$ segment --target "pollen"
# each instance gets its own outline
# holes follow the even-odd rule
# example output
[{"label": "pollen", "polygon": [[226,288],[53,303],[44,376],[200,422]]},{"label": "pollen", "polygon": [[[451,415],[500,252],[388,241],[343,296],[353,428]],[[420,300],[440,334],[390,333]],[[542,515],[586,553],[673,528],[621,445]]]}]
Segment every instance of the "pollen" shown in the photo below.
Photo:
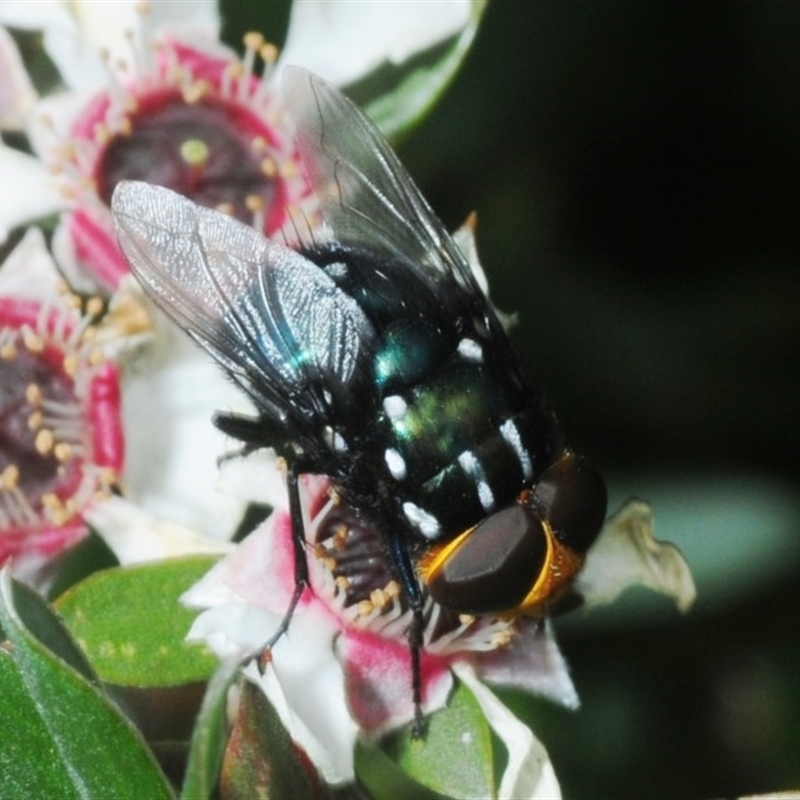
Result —
[{"label": "pollen", "polygon": [[92,317],[99,316],[103,311],[105,306],[105,302],[101,297],[93,296],[86,301],[86,313]]},{"label": "pollen", "polygon": [[246,195],[245,204],[249,210],[255,213],[256,212],[262,212],[265,206],[265,201],[260,195],[254,194]]},{"label": "pollen", "polygon": [[14,489],[19,486],[20,478],[20,471],[17,465],[13,464],[9,464],[0,474],[0,489]]},{"label": "pollen", "polygon": [[79,362],[78,358],[75,354],[71,353],[64,356],[62,363],[62,367],[65,373],[66,374],[74,378],[78,371],[79,367]]},{"label": "pollen", "polygon": [[365,600],[360,601],[357,605],[357,612],[359,616],[365,617],[370,615],[374,610],[374,606],[371,600]]},{"label": "pollen", "polygon": [[490,642],[494,648],[498,649],[507,646],[513,638],[513,629],[506,627],[492,633],[490,637]]},{"label": "pollen", "polygon": [[24,395],[26,400],[32,405],[39,405],[42,400],[42,393],[41,388],[38,384],[32,383],[26,387]]},{"label": "pollen", "polygon": [[370,594],[370,601],[373,606],[379,610],[383,610],[390,601],[390,599],[382,589],[375,589]]},{"label": "pollen", "polygon": [[279,53],[278,49],[274,44],[267,42],[259,49],[259,54],[266,65],[274,65],[277,61]]},{"label": "pollen", "polygon": [[198,103],[210,94],[211,88],[207,81],[202,80],[198,80],[186,87],[183,92],[183,100],[188,105],[193,105]]},{"label": "pollen", "polygon": [[401,588],[399,583],[394,580],[390,580],[386,585],[383,590],[389,599],[398,599],[401,595]]},{"label": "pollen", "polygon": [[106,145],[111,140],[112,136],[111,132],[106,124],[101,122],[95,126],[94,133],[94,139],[97,144],[102,145]]},{"label": "pollen", "polygon": [[270,178],[274,178],[277,174],[278,170],[274,160],[268,157],[262,160],[260,164],[260,168],[265,177]]},{"label": "pollen", "polygon": [[54,446],[55,438],[53,433],[50,429],[44,428],[39,430],[35,438],[34,443],[36,449],[41,455],[46,455],[52,452]]},{"label": "pollen", "polygon": [[63,463],[69,460],[73,455],[73,449],[67,442],[60,442],[52,449],[57,460]]},{"label": "pollen", "polygon": [[265,43],[265,38],[260,32],[254,31],[248,31],[243,37],[243,42],[246,49],[258,52]]},{"label": "pollen", "polygon": [[342,524],[336,527],[332,539],[332,543],[334,550],[342,552],[347,547],[347,539],[349,534],[349,530],[346,525]]},{"label": "pollen", "polygon": [[23,331],[23,344],[31,353],[39,353],[43,351],[45,342],[42,337],[30,330]]}]

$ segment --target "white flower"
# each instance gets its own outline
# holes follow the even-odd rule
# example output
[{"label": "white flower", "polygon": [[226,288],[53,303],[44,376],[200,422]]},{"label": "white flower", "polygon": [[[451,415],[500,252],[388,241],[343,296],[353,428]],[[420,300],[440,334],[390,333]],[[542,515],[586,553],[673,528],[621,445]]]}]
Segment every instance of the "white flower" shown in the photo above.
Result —
[{"label": "white flower", "polygon": [[[325,480],[305,478],[303,498],[308,533],[311,588],[302,595],[288,631],[273,647],[269,666],[262,676],[252,663],[244,674],[262,687],[294,739],[307,751],[327,782],[338,783],[353,780],[353,749],[357,735],[373,739],[412,720],[414,712],[411,689],[412,676],[406,633],[411,621],[391,577],[377,534],[360,523],[353,514],[327,500]],[[517,687],[575,709],[579,701],[548,622],[489,618],[457,620],[437,606],[428,606],[431,614],[426,630],[421,669],[423,710],[428,714],[445,705],[455,675],[473,691],[487,719],[509,751],[509,762],[498,789],[501,797],[558,797],[558,784],[547,754],[532,732],[499,702],[486,684]],[[184,596],[184,603],[206,609],[195,622],[189,638],[206,641],[220,656],[245,658],[258,652],[276,630],[288,606],[294,586],[294,557],[289,514],[281,508]],[[643,503],[630,504],[608,522],[587,559],[587,580],[576,584],[587,600],[604,600],[603,577],[606,571],[616,591],[635,582],[653,586],[676,597],[682,608],[690,601],[693,585],[685,563],[673,546],[652,540],[649,511]]]},{"label": "white flower", "polygon": [[65,292],[40,230],[31,228],[0,268],[0,492],[0,562],[13,554],[18,571],[27,571],[79,540],[87,531],[86,516],[89,509],[105,500],[118,481],[123,459],[124,441],[121,424],[118,370],[96,343],[93,321],[100,308],[90,299],[81,310],[78,298]]}]

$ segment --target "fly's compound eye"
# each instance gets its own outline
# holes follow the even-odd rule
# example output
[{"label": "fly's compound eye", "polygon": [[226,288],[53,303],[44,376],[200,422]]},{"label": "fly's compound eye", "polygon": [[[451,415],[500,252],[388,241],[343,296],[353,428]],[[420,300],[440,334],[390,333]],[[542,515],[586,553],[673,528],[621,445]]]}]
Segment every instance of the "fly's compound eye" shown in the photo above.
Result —
[{"label": "fly's compound eye", "polygon": [[547,521],[558,541],[578,553],[585,553],[594,541],[602,528],[607,508],[607,493],[604,481],[598,472],[583,460],[571,453],[566,453],[545,471],[534,488],[531,501],[543,519]]},{"label": "fly's compound eye", "polygon": [[429,554],[420,565],[422,576],[433,599],[440,604],[458,613],[519,615],[538,613],[564,589],[583,565],[584,554],[601,529],[606,510],[606,490],[603,480],[595,470],[569,452],[545,471],[533,490],[524,492],[517,503],[490,516],[477,525]]},{"label": "fly's compound eye", "polygon": [[533,509],[521,504],[516,504],[494,514],[437,550],[421,567],[430,594],[436,602],[458,613],[479,614],[502,612],[519,606],[531,588],[532,576],[538,575],[545,563],[547,554],[547,539],[542,523]]}]

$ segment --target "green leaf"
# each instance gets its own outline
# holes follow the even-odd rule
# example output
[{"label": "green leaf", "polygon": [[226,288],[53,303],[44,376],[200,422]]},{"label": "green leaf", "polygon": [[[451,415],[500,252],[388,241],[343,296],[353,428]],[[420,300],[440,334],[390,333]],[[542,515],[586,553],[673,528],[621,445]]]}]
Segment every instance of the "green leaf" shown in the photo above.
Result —
[{"label": "green leaf", "polygon": [[193,556],[151,563],[109,569],[94,574],[65,593],[55,605],[101,679],[120,686],[150,687],[175,686],[207,679],[217,667],[217,659],[203,646],[184,641],[196,613],[180,605],[179,597],[213,565],[215,559],[205,556]]},{"label": "green leaf", "polygon": [[89,534],[76,545],[64,551],[48,562],[45,568],[47,576],[52,576],[52,584],[48,587],[47,598],[52,601],[56,599],[71,587],[95,572],[119,565],[119,561],[105,542],[95,531],[91,530]]},{"label": "green leaf", "polygon": [[330,790],[321,780],[306,754],[295,745],[281,723],[277,714],[261,690],[245,679],[241,685],[241,693],[238,713],[225,756],[221,779],[222,796],[228,798],[274,798],[278,800],[285,798],[326,798],[330,796]]},{"label": "green leaf", "polygon": [[210,680],[206,692],[193,732],[188,762],[181,794],[182,800],[204,800],[211,798],[217,784],[229,733],[227,719],[228,693],[239,671],[240,661],[225,661]]},{"label": "green leaf", "polygon": [[346,93],[359,103],[389,139],[395,140],[421,122],[439,100],[453,80],[472,45],[488,0],[473,0],[470,18],[460,33],[443,46],[434,48],[403,65],[398,76],[393,69],[381,70],[355,85],[346,88]]},{"label": "green leaf", "polygon": [[408,729],[386,739],[376,746],[356,745],[356,774],[371,796],[379,800],[405,796],[440,798],[494,797],[496,776],[495,747],[491,730],[472,692],[458,682],[448,706],[430,717],[424,739],[413,739]]},{"label": "green leaf", "polygon": [[169,785],[136,730],[102,694],[100,690],[54,654],[26,628],[17,610],[9,571],[5,568],[0,575],[0,624],[8,640],[0,652],[0,710],[4,731],[0,739],[0,796],[7,798],[47,797],[93,799],[145,797],[154,800],[173,797]]},{"label": "green leaf", "polygon": [[96,683],[97,677],[83,652],[72,638],[60,619],[53,612],[42,597],[25,585],[12,580],[11,584],[14,607],[23,625],[43,644],[52,652],[87,679]]}]

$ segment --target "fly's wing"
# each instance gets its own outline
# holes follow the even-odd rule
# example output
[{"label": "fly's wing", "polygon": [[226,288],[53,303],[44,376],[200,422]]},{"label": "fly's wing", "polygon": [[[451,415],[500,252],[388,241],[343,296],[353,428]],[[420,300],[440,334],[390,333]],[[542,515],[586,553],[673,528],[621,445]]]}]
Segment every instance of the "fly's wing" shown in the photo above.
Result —
[{"label": "fly's wing", "polygon": [[118,241],[131,269],[153,300],[181,327],[205,348],[252,398],[261,412],[286,428],[287,438],[314,445],[323,425],[335,425],[347,414],[354,395],[364,391],[369,398],[369,372],[374,334],[371,324],[355,301],[339,289],[325,273],[300,254],[268,240],[249,227],[225,215],[198,205],[166,189],[136,182],[122,182],[113,193],[112,208]]},{"label": "fly's wing", "polygon": [[504,340],[504,335],[464,256],[419,191],[380,131],[350,100],[316,76],[298,67],[285,67],[283,73],[286,101],[297,129],[297,140],[305,171],[319,200],[322,215],[336,242],[406,265],[410,284],[425,287],[455,326],[467,316]]}]

